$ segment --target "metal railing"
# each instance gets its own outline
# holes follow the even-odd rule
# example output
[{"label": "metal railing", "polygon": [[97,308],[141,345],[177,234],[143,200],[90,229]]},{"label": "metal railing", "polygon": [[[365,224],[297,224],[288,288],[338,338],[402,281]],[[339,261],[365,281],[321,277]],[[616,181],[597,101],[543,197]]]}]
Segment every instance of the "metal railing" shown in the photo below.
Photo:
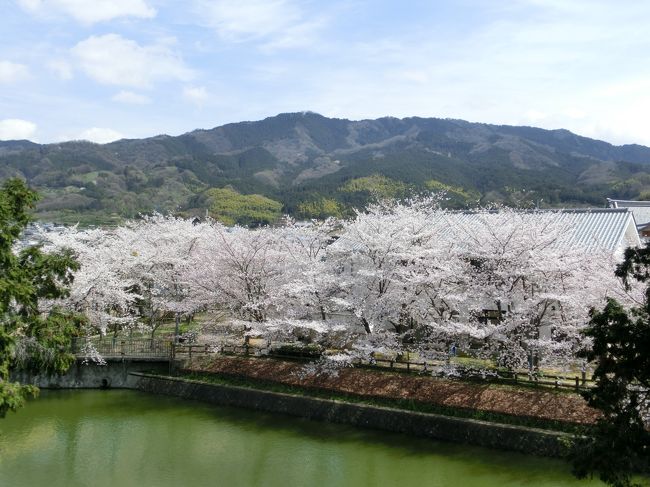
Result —
[{"label": "metal railing", "polygon": [[79,357],[85,357],[95,352],[106,359],[117,358],[138,358],[161,359],[169,360],[172,356],[173,350],[171,341],[162,339],[130,338],[114,338],[104,337],[100,339],[94,338],[78,338],[73,341],[72,348],[72,352]]}]

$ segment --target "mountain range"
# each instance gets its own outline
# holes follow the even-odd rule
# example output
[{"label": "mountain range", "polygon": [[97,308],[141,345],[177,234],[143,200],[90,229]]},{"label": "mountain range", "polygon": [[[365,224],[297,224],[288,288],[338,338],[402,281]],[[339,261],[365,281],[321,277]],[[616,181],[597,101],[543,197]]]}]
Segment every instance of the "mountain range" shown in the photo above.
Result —
[{"label": "mountain range", "polygon": [[650,148],[639,145],[617,146],[562,130],[547,130],[531,127],[482,124],[453,119],[389,117],[357,121],[329,118],[310,112],[280,114],[260,121],[233,123],[207,130],[197,130],[178,136],[161,135],[145,139],[121,140],[103,145],[80,141],[41,145],[27,141],[0,141],[0,179],[17,176],[25,179],[42,194],[37,216],[42,220],[62,222],[108,223],[154,211],[188,215],[209,213],[229,223],[255,224],[268,223],[284,212],[302,218],[346,215],[375,197],[398,197],[430,191],[445,191],[444,205],[457,208],[498,203],[521,206],[604,206],[606,196],[628,199],[650,198]]}]

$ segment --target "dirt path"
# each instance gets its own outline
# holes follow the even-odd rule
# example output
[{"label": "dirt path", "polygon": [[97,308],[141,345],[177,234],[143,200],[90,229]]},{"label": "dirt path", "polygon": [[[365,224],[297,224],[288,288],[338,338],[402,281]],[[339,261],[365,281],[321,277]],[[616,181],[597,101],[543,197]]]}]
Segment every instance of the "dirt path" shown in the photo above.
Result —
[{"label": "dirt path", "polygon": [[597,420],[599,413],[588,406],[579,394],[535,389],[518,388],[511,386],[458,381],[431,377],[349,368],[342,369],[337,377],[324,374],[318,376],[301,374],[304,366],[300,363],[263,358],[219,357],[207,364],[193,365],[190,370],[216,373],[244,377],[290,385],[345,393],[366,397],[396,399],[407,399],[430,404],[571,423],[590,424]]}]

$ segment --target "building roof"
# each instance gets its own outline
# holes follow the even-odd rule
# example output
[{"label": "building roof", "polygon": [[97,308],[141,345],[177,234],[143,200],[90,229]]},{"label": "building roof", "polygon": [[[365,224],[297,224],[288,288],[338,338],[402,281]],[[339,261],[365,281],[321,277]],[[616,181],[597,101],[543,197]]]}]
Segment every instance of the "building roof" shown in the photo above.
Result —
[{"label": "building roof", "polygon": [[[538,210],[531,210],[523,213],[533,219],[546,217],[550,214],[555,215],[557,223],[566,227],[565,235],[560,245],[571,247],[579,246],[588,251],[602,249],[614,252],[630,246],[637,246],[641,244],[632,212],[625,208],[612,208],[600,209]],[[431,224],[442,227],[438,235],[442,237],[448,236],[457,238],[458,233],[453,231],[455,226],[479,224],[499,225],[499,217],[506,215],[497,211],[474,211],[442,212],[433,215]],[[363,246],[349,238],[342,236],[334,245],[352,250],[360,250]]]},{"label": "building roof", "polygon": [[609,208],[628,208],[632,211],[637,227],[643,226],[650,222],[650,201],[619,200],[607,198]]}]

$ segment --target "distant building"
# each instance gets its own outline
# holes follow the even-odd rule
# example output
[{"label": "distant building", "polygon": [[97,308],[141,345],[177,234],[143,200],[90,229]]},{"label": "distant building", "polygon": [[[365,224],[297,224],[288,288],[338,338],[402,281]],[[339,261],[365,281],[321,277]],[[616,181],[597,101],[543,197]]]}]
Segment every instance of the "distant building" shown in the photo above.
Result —
[{"label": "distant building", "polygon": [[[641,246],[641,242],[638,231],[638,223],[631,208],[624,207],[616,208],[604,208],[531,210],[526,212],[532,222],[544,215],[553,214],[559,224],[566,225],[566,234],[562,241],[562,245],[569,247],[579,247],[588,252],[599,249],[621,253],[627,247]],[[469,211],[453,211],[439,214],[431,221],[431,225],[449,229],[455,223],[471,224],[484,218],[485,212]],[[347,248],[352,252],[360,248],[360,244],[356,243],[353,238],[342,235],[333,245]],[[455,233],[442,230],[439,236],[444,237],[453,235],[453,239],[458,237]],[[494,224],[499,225],[499,211],[492,211]],[[648,207],[648,223],[650,228],[650,207]]]},{"label": "distant building", "polygon": [[634,216],[636,227],[640,237],[645,241],[650,240],[650,201],[642,201],[620,200],[607,198],[609,208],[627,208]]}]

